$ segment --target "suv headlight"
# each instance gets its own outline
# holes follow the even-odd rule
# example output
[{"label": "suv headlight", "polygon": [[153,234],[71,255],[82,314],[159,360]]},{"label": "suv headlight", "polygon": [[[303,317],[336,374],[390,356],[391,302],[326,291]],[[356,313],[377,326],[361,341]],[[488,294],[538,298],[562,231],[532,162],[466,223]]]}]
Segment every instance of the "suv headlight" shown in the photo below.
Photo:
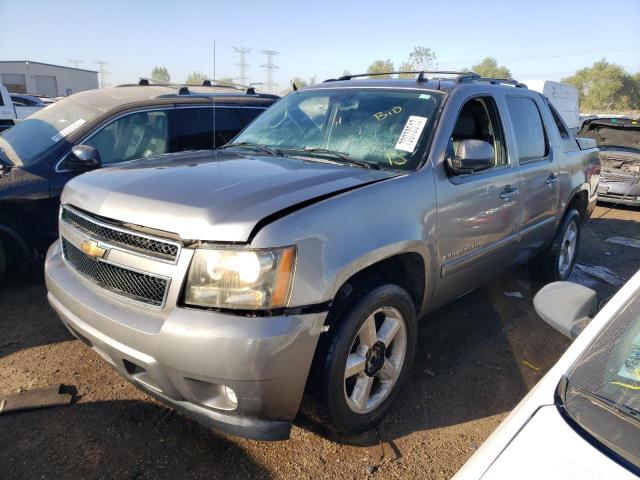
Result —
[{"label": "suv headlight", "polygon": [[233,309],[255,309],[283,307],[287,305],[293,281],[296,251],[294,246],[285,248],[262,250],[200,248],[195,251],[190,267],[187,279],[184,299],[186,304],[192,305]]}]

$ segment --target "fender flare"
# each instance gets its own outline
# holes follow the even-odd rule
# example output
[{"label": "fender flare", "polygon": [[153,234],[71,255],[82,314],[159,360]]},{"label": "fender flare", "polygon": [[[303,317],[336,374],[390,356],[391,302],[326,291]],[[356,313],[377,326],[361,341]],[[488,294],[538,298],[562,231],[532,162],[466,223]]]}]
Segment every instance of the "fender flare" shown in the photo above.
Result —
[{"label": "fender flare", "polygon": [[329,294],[332,299],[336,297],[341,287],[352,277],[366,269],[380,262],[388,259],[397,255],[408,254],[419,254],[424,264],[424,288],[422,306],[417,313],[424,312],[432,297],[435,279],[434,266],[435,251],[431,251],[430,246],[424,242],[416,240],[406,240],[385,245],[370,252],[365,256],[357,258],[345,265],[339,270],[335,276],[335,280],[332,285]]}]

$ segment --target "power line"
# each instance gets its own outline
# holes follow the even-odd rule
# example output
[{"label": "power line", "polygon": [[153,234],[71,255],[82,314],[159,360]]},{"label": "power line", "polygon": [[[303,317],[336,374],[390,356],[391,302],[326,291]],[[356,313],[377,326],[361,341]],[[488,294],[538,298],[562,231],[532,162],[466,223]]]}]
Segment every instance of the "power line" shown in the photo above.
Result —
[{"label": "power line", "polygon": [[278,85],[273,79],[273,75],[274,71],[281,68],[273,63],[273,58],[278,55],[280,52],[268,50],[261,50],[261,52],[267,56],[267,63],[260,66],[266,70],[267,80],[264,85],[265,85],[266,89],[270,89],[274,93],[276,93]]},{"label": "power line", "polygon": [[239,76],[235,78],[243,85],[249,85],[248,70],[249,65],[246,61],[246,56],[252,49],[241,47],[231,47],[235,52],[239,54],[239,62],[236,63],[236,65],[239,69]]},{"label": "power line", "polygon": [[105,69],[105,66],[109,64],[109,62],[103,61],[95,61],[93,62],[99,66],[100,88],[105,88],[106,86],[105,78],[110,72]]},{"label": "power line", "polygon": [[73,68],[79,68],[79,65],[85,62],[83,61],[85,60],[69,58],[68,61],[70,63],[75,67]]}]

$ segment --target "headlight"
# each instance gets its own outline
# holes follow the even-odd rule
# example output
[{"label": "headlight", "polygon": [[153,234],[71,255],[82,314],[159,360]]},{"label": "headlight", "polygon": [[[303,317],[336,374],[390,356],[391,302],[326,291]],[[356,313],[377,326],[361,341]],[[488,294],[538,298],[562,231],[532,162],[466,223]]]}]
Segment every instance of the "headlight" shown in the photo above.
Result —
[{"label": "headlight", "polygon": [[188,274],[185,292],[185,303],[191,305],[235,309],[255,309],[283,307],[287,305],[292,284],[295,262],[295,246],[280,249],[262,250],[211,249],[202,248],[195,251]]}]

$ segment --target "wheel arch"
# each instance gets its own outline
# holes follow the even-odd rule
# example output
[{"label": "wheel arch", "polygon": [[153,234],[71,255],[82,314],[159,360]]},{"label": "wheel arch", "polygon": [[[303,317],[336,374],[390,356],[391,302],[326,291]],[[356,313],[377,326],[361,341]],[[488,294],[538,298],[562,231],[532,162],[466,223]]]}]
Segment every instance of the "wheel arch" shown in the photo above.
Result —
[{"label": "wheel arch", "polygon": [[348,265],[337,275],[333,291],[332,307],[328,323],[332,323],[339,315],[343,306],[350,303],[355,295],[385,283],[395,284],[406,290],[413,302],[416,312],[419,317],[425,310],[431,296],[434,278],[431,269],[433,264],[430,253],[424,243],[411,241],[387,246],[368,254],[365,259],[357,259]]}]

